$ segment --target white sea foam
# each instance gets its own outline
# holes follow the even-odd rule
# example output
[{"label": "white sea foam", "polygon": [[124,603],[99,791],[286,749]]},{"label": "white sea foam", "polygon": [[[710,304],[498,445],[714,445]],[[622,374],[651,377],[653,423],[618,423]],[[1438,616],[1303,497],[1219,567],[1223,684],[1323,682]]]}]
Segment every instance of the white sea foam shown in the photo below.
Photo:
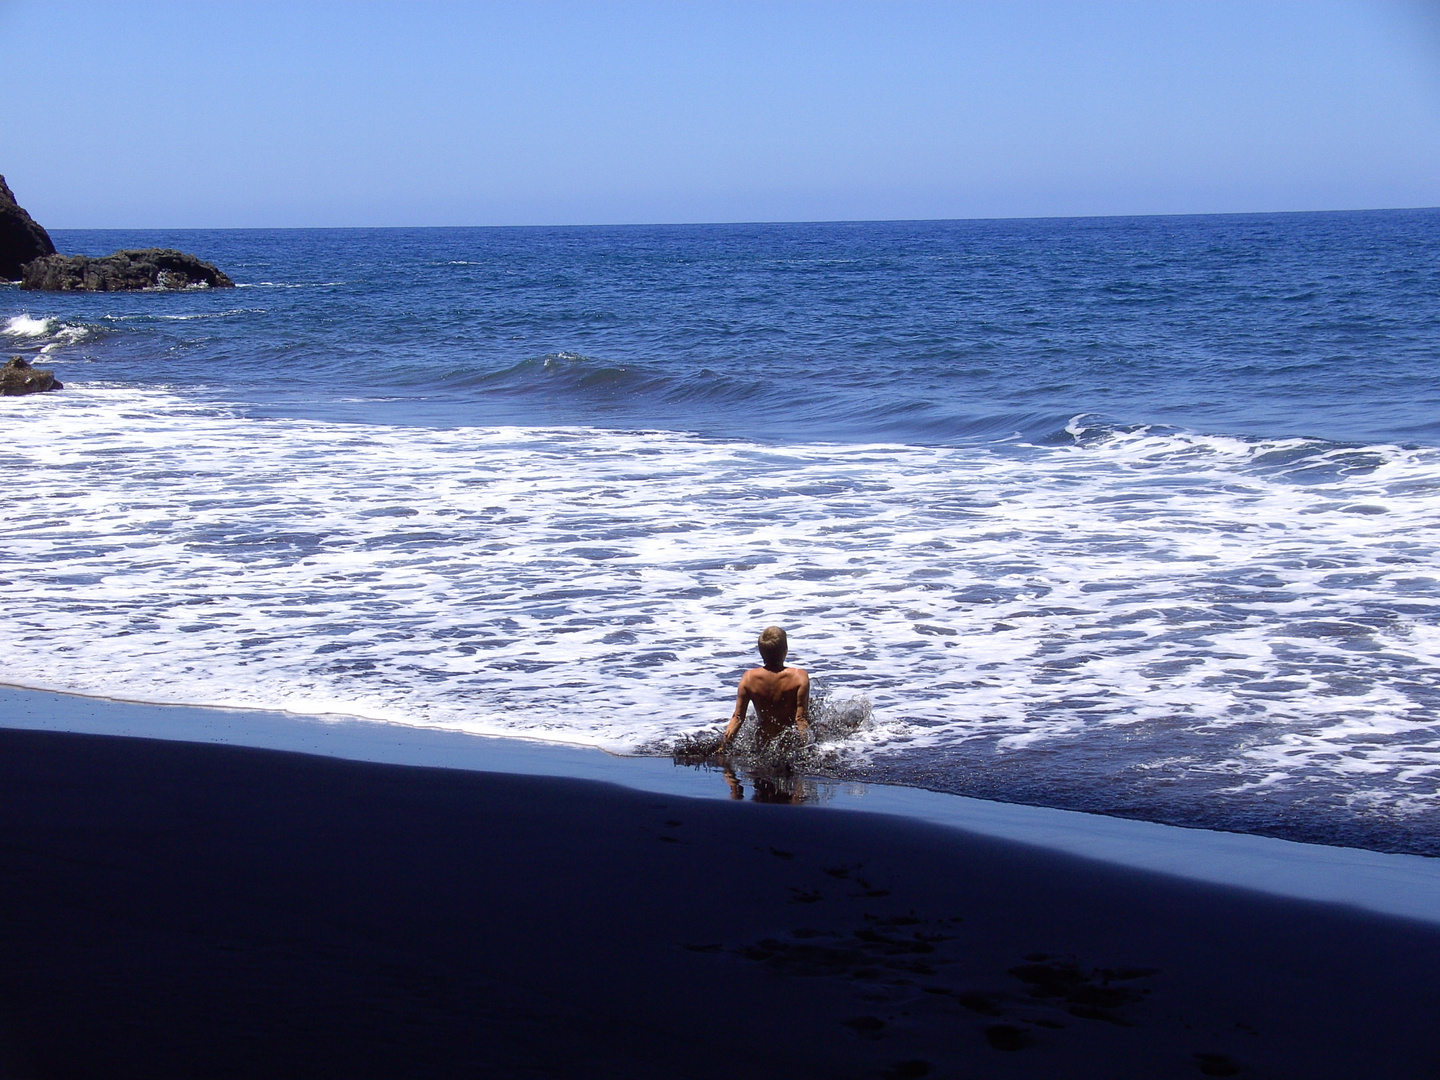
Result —
[{"label": "white sea foam", "polygon": [[273,288],[288,289],[325,288],[341,286],[347,283],[340,281],[336,281],[313,283],[295,283],[264,281],[258,282],[244,282],[236,283],[236,288]]},{"label": "white sea foam", "polygon": [[53,332],[54,328],[58,326],[59,320],[47,317],[36,317],[26,314],[19,314],[8,319],[0,333],[13,338],[29,338],[40,337]]},{"label": "white sea foam", "polygon": [[141,316],[141,318],[159,321],[189,321],[232,318],[238,316],[256,313],[263,313],[265,309],[257,308],[237,308],[223,311],[180,314],[160,314]]},{"label": "white sea foam", "polygon": [[828,445],[770,446],[647,432],[515,428],[444,430],[245,419],[154,391],[70,389],[44,399],[0,399],[12,474],[28,478],[0,493],[0,577],[6,598],[0,636],[15,681],[130,698],[358,714],[405,723],[629,748],[721,718],[759,628],[776,621],[790,629],[795,661],[813,667],[839,696],[868,695],[875,718],[847,750],[863,757],[988,740],[998,750],[1068,745],[1100,731],[1135,735],[1140,768],[1184,762],[1236,791],[1308,778],[1339,782],[1353,801],[1400,811],[1433,806],[1440,787],[1440,573],[1440,452],[1393,447],[1341,448],[1295,440],[1261,443],[1154,432],[1100,433],[1075,423],[1073,446],[1006,450]]}]

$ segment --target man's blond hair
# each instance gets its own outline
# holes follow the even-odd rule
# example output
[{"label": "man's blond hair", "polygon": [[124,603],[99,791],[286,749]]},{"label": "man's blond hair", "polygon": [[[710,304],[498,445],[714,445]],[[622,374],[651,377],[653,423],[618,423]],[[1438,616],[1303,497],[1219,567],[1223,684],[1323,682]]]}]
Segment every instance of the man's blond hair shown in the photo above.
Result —
[{"label": "man's blond hair", "polygon": [[759,636],[758,645],[760,653],[767,666],[783,664],[788,652],[788,639],[785,631],[782,627],[772,625],[764,629]]}]

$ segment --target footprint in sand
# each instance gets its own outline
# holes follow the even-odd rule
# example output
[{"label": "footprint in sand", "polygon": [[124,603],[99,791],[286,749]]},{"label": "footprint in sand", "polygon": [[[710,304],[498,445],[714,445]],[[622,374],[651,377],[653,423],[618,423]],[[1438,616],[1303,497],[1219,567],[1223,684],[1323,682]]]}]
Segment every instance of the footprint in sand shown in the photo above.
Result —
[{"label": "footprint in sand", "polygon": [[880,1037],[886,1026],[884,1021],[874,1016],[860,1016],[841,1021],[842,1025],[848,1028],[856,1034],[866,1038],[874,1039]]},{"label": "footprint in sand", "polygon": [[1204,1052],[1198,1052],[1194,1055],[1200,1073],[1207,1076],[1226,1077],[1239,1075],[1243,1071],[1237,1063],[1224,1054]]},{"label": "footprint in sand", "polygon": [[931,1074],[934,1070],[934,1066],[929,1062],[917,1059],[907,1061],[897,1062],[881,1074],[889,1080],[918,1080]]},{"label": "footprint in sand", "polygon": [[1013,1052],[1022,1049],[1030,1043],[1030,1037],[1025,1031],[1012,1025],[1004,1024],[996,1024],[985,1028],[984,1033],[987,1041],[992,1048],[1002,1051]]}]

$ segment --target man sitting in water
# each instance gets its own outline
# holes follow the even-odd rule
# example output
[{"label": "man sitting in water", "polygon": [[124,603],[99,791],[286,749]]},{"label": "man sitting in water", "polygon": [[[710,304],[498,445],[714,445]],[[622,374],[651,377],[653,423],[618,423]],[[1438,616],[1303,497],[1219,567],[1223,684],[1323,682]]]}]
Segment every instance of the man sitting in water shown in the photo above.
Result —
[{"label": "man sitting in water", "polygon": [[809,675],[802,669],[784,666],[789,647],[786,632],[778,626],[769,626],[760,634],[758,646],[765,667],[748,670],[739,682],[735,710],[722,737],[719,750],[726,750],[742,725],[750,704],[754,702],[758,719],[758,741],[761,747],[792,724],[803,735],[808,731]]}]

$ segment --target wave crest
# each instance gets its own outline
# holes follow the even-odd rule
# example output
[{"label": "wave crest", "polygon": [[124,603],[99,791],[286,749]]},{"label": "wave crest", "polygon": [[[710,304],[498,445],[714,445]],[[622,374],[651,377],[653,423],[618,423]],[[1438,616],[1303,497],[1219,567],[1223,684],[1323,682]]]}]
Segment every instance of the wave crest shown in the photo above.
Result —
[{"label": "wave crest", "polygon": [[47,354],[59,347],[78,344],[99,335],[103,331],[98,327],[83,323],[67,322],[53,316],[32,316],[26,312],[9,318],[0,329],[0,334],[11,339],[14,347],[26,347],[33,348],[39,344],[39,354]]}]

